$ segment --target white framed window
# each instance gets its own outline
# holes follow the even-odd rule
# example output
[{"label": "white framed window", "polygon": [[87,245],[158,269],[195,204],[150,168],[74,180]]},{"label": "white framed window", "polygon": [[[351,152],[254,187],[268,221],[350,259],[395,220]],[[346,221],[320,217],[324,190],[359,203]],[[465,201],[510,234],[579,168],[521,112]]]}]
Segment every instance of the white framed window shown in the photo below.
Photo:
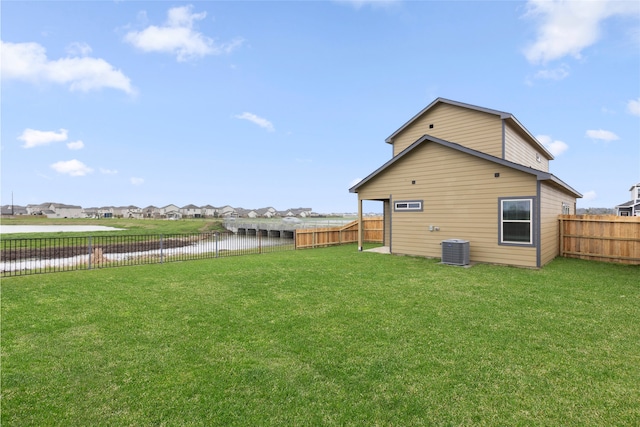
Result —
[{"label": "white framed window", "polygon": [[562,214],[567,215],[569,215],[571,212],[570,205],[566,203],[563,202],[562,205]]},{"label": "white framed window", "polygon": [[423,200],[408,200],[406,201],[398,201],[394,202],[394,211],[423,211]]},{"label": "white framed window", "polygon": [[500,199],[500,244],[533,245],[533,199],[529,198],[511,198]]}]

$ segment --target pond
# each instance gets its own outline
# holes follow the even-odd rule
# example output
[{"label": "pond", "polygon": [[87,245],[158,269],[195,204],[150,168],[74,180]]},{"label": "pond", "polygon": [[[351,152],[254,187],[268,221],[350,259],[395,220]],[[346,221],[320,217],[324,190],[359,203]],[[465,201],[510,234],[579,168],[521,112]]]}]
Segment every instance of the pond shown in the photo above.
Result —
[{"label": "pond", "polygon": [[106,226],[86,225],[0,225],[0,234],[25,233],[36,233],[59,232],[81,232],[104,231],[120,231],[125,229]]}]

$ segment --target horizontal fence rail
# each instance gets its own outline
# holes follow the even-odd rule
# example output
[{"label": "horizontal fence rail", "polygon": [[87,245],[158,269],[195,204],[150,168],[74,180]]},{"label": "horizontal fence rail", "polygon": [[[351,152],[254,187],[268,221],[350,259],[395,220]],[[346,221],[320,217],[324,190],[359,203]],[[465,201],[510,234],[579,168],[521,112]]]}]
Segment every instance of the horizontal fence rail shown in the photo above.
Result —
[{"label": "horizontal fence rail", "polygon": [[106,236],[69,237],[22,239],[1,239],[0,244],[0,277],[55,272],[114,267],[213,258],[291,250],[295,249],[294,239],[281,236],[273,237],[258,234],[254,236],[241,236],[225,232],[193,234]]},{"label": "horizontal fence rail", "polygon": [[608,215],[561,215],[559,219],[560,223],[560,256],[608,262],[640,265],[640,217],[628,217]]},{"label": "horizontal fence rail", "polygon": [[[297,229],[295,240],[297,249],[310,248],[335,245],[358,242],[358,232],[359,228],[358,221],[353,221],[343,226],[321,228]],[[363,218],[364,238],[364,242],[375,243],[383,243],[383,237],[384,229],[382,217],[370,217]]]}]

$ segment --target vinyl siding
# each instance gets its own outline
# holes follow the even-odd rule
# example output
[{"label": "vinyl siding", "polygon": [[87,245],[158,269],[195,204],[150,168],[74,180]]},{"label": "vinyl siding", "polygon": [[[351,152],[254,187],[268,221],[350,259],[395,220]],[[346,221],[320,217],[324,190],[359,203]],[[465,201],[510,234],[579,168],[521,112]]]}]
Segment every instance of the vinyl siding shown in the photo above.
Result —
[{"label": "vinyl siding", "polygon": [[[505,127],[505,160],[511,161],[522,165],[547,172],[549,171],[549,161],[541,150],[537,149],[517,130],[508,123]],[[540,157],[540,162],[537,161],[536,155]]]},{"label": "vinyl siding", "polygon": [[559,221],[558,216],[562,214],[562,204],[565,203],[570,206],[570,213],[575,215],[575,207],[576,199],[554,187],[543,183],[540,190],[541,209],[540,210],[540,229],[541,251],[540,262],[542,266],[548,263],[559,255]]},{"label": "vinyl siding", "polygon": [[[462,239],[470,241],[470,261],[536,267],[536,248],[498,245],[499,210],[498,197],[536,197],[537,188],[535,176],[503,166],[436,144],[423,144],[381,173],[376,178],[362,186],[358,191],[360,199],[378,199],[393,196],[393,200],[423,200],[424,212],[392,212],[392,253],[441,258],[441,241],[448,239]],[[439,231],[429,232],[429,225],[439,227]],[[500,173],[500,178],[495,178],[494,173]]]},{"label": "vinyl siding", "polygon": [[[502,126],[500,116],[448,104],[438,104],[426,112],[400,133],[393,140],[393,155],[395,156],[421,137],[426,134],[455,143],[498,157],[502,157]],[[433,128],[429,128],[429,124],[433,124]]]}]

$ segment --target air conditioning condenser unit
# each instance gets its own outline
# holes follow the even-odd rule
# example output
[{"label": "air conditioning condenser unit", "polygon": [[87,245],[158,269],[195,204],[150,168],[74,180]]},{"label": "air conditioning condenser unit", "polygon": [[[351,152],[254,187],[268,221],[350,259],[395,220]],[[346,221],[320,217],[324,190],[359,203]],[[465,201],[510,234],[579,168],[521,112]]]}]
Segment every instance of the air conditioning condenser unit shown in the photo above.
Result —
[{"label": "air conditioning condenser unit", "polygon": [[456,239],[443,240],[441,244],[442,248],[442,263],[446,264],[463,266],[465,265],[469,265],[469,241]]}]

